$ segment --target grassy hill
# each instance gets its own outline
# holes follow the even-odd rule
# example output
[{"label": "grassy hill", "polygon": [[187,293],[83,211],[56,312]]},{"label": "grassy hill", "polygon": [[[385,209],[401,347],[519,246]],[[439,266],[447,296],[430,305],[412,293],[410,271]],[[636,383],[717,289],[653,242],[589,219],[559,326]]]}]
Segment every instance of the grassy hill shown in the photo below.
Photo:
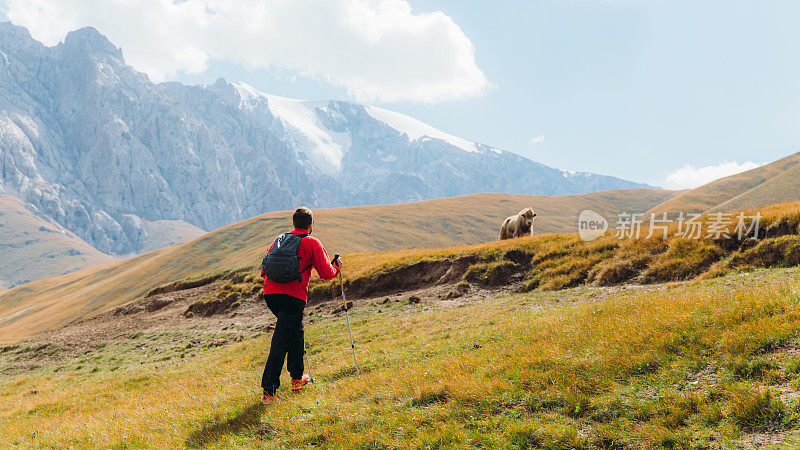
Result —
[{"label": "grassy hill", "polygon": [[346,261],[367,279],[394,266],[395,283],[404,283],[397,270],[442,257],[497,256],[472,280],[470,290],[492,279],[483,275],[532,258],[525,278],[555,280],[581,272],[587,275],[602,265],[622,267],[650,253],[639,277],[654,269],[662,279],[690,279],[719,261],[732,271],[721,277],[654,285],[605,286],[587,285],[560,291],[505,292],[464,302],[447,298],[416,303],[408,300],[408,290],[361,300],[350,313],[361,373],[353,369],[345,317],[310,305],[306,334],[315,382],[297,396],[280,391],[283,402],[263,409],[258,385],[271,335],[250,334],[249,323],[233,313],[216,320],[229,323],[215,331],[201,318],[178,317],[189,323],[183,328],[157,327],[128,335],[93,336],[90,348],[67,360],[58,360],[63,342],[0,347],[0,361],[29,362],[29,369],[0,382],[0,440],[17,446],[103,448],[179,447],[244,448],[465,448],[750,448],[765,445],[796,448],[800,441],[800,276],[796,266],[800,259],[800,203],[763,209],[766,229],[783,233],[732,251],[726,242],[672,240],[666,243],[593,241],[587,244],[565,235],[548,235],[444,249],[406,250],[386,255],[354,255]]},{"label": "grassy hill", "polygon": [[26,209],[23,202],[16,198],[8,195],[0,195],[0,270],[0,280],[7,286],[14,286],[38,279],[57,276],[85,268],[110,263],[114,258],[98,251],[72,233],[58,228]]},{"label": "grassy hill", "polygon": [[681,212],[690,213],[716,211],[734,211],[758,208],[774,204],[796,201],[800,200],[800,190],[796,181],[800,172],[800,152],[767,165],[714,181],[698,188],[683,192],[652,208],[648,213],[677,213]]},{"label": "grassy hill", "polygon": [[[559,232],[574,232],[580,210],[589,209],[611,216],[623,211],[643,211],[674,194],[670,191],[642,189],[600,192],[576,196],[555,197],[484,194],[404,204],[315,210],[315,233],[325,244],[329,252],[348,253],[453,246],[497,240],[503,218],[532,205],[539,215],[534,226],[537,233]],[[56,328],[73,321],[133,300],[158,285],[194,274],[240,266],[253,266],[258,264],[272,238],[286,229],[290,221],[288,211],[267,214],[214,231],[194,240],[100,267],[85,270],[60,277],[36,281],[7,292],[0,297],[0,342],[11,342],[39,331]]]},{"label": "grassy hill", "polygon": [[[10,195],[0,195],[0,247],[3,257],[0,261],[0,281],[9,286],[20,285],[31,281],[60,275],[113,262],[116,258],[98,251],[74,234],[37,216],[26,208],[24,202]],[[183,221],[175,220],[160,220],[156,221],[145,221],[149,235],[141,253],[152,251],[163,247],[190,240],[203,235],[204,231]],[[7,289],[0,289],[1,293]]]},{"label": "grassy hill", "polygon": [[[182,286],[183,291],[163,291],[104,315],[105,324],[127,321],[129,326],[102,330],[94,322],[68,326],[50,342],[45,335],[0,348],[0,370],[10,376],[0,383],[0,441],[22,446],[100,448],[157,446],[275,448],[318,446],[333,448],[439,448],[467,446],[533,448],[709,448],[739,448],[769,443],[784,447],[800,443],[800,307],[800,202],[761,209],[765,236],[761,241],[661,239],[619,241],[609,236],[585,244],[574,235],[552,234],[465,246],[350,255],[347,287],[358,303],[351,313],[361,371],[357,375],[350,361],[348,334],[340,311],[319,303],[309,304],[307,334],[316,382],[304,393],[265,409],[259,404],[258,377],[266,355],[271,325],[263,323],[265,309],[254,293],[258,277],[244,272],[213,285]],[[214,319],[187,314],[194,306],[238,292],[236,301]],[[440,273],[445,279],[460,259],[467,263],[444,287],[435,281]],[[466,292],[484,292],[463,300],[450,294],[466,284]],[[394,292],[365,293],[388,280]],[[78,328],[83,327],[84,348],[73,349]],[[428,290],[423,301],[410,295]],[[694,279],[685,283],[648,284]],[[206,289],[192,297],[191,289]],[[250,317],[238,314],[250,307]]]},{"label": "grassy hill", "polygon": [[750,209],[755,209],[774,204],[784,203],[797,201],[800,197],[800,164],[793,166],[769,179],[759,185],[720,204],[710,210],[711,212],[720,211],[734,211]]},{"label": "grassy hill", "polygon": [[186,242],[204,235],[205,231],[193,225],[181,220],[157,220],[155,221],[145,221],[148,233],[148,236],[140,253],[147,253],[161,248],[180,243]]}]

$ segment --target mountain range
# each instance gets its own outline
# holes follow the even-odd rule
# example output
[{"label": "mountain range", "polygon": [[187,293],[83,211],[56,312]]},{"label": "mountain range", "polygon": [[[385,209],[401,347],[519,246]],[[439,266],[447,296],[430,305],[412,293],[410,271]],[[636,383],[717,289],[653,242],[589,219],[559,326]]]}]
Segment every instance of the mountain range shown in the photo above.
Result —
[{"label": "mountain range", "polygon": [[313,208],[395,203],[486,192],[537,195],[566,195],[613,189],[639,188],[643,185],[607,176],[563,171],[539,164],[516,154],[447,134],[408,116],[380,108],[343,101],[302,101],[265,94],[247,85],[220,80],[209,86],[188,86],[174,82],[156,84],[124,62],[122,51],[92,27],[70,32],[60,44],[48,47],[33,39],[26,29],[5,23],[0,24],[0,193],[20,199],[32,214],[110,256],[130,256],[152,248],[155,222],[159,242],[170,243],[172,234],[190,237],[266,212],[289,209],[304,204]]}]

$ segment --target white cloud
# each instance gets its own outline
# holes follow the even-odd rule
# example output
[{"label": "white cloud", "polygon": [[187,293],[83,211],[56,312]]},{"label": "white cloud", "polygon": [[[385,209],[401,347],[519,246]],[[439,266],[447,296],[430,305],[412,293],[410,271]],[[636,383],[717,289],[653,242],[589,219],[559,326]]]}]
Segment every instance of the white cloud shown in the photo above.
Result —
[{"label": "white cloud", "polygon": [[480,96],[491,85],[475,62],[474,45],[452,19],[442,12],[414,13],[406,0],[27,0],[0,0],[6,4],[7,17],[15,24],[27,27],[36,38],[51,46],[62,40],[67,32],[85,26],[93,26],[122,48],[129,63],[158,81],[174,79],[179,72],[200,73],[206,69],[210,59],[226,60],[246,67],[291,72],[342,87],[358,101],[408,101],[429,103]]},{"label": "white cloud", "polygon": [[530,139],[530,143],[533,144],[539,144],[544,142],[545,140],[545,136],[541,133],[538,134],[538,135]]},{"label": "white cloud", "polygon": [[666,176],[666,183],[668,188],[679,189],[695,188],[715,180],[756,168],[763,165],[750,161],[740,164],[735,161],[728,161],[715,166],[695,167],[691,165],[687,165]]}]

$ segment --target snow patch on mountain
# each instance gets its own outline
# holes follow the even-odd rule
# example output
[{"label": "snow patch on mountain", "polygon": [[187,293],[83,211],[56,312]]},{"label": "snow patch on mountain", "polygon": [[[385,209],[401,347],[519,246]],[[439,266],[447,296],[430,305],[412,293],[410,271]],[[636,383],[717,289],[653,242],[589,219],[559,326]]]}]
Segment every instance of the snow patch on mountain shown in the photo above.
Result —
[{"label": "snow patch on mountain", "polygon": [[239,106],[244,109],[253,109],[250,101],[260,99],[266,97],[266,94],[262,93],[251,86],[244,83],[238,82],[230,83],[236,90],[240,98]]},{"label": "snow patch on mountain", "polygon": [[272,95],[266,95],[269,110],[275,117],[283,123],[289,142],[295,144],[296,149],[305,153],[320,170],[333,174],[341,169],[342,159],[350,144],[350,136],[345,133],[337,133],[325,128],[317,114],[317,109],[324,106],[319,102],[309,102]]},{"label": "snow patch on mountain", "polygon": [[590,173],[584,172],[580,172],[568,170],[562,170],[562,175],[563,173],[564,178],[570,179],[583,178],[594,176],[595,175]]},{"label": "snow patch on mountain", "polygon": [[423,122],[408,116],[381,108],[372,106],[365,106],[367,113],[374,118],[382,122],[398,131],[407,135],[410,141],[421,139],[425,140],[430,139],[437,139],[445,141],[457,147],[469,152],[478,152],[478,146],[473,142],[441,131]]},{"label": "snow patch on mountain", "polygon": [[324,110],[326,103],[294,99],[263,93],[244,83],[236,82],[233,85],[241,98],[240,107],[252,110],[260,100],[266,100],[269,111],[283,126],[275,130],[278,134],[282,134],[287,142],[298,151],[305,153],[317,168],[327,173],[337,173],[341,168],[342,160],[351,143],[349,134],[343,133],[337,133],[326,128],[322,123],[317,113],[318,108]]},{"label": "snow patch on mountain", "polygon": [[[342,160],[352,144],[351,133],[332,131],[329,121],[324,123],[322,117],[334,117],[341,114],[336,110],[343,105],[350,105],[357,108],[362,108],[370,118],[388,127],[401,135],[405,135],[409,142],[425,143],[434,140],[439,140],[470,153],[480,153],[488,150],[497,154],[503,154],[501,150],[479,144],[442,131],[414,118],[396,112],[373,106],[354,104],[343,102],[322,102],[293,99],[261,92],[253,87],[241,82],[231,83],[240,98],[239,107],[248,111],[255,111],[266,102],[266,107],[278,123],[272,130],[293,148],[305,154],[318,169],[329,174],[339,173],[342,168]],[[385,162],[391,162],[397,159],[380,158]],[[350,126],[363,126],[351,122]]]}]

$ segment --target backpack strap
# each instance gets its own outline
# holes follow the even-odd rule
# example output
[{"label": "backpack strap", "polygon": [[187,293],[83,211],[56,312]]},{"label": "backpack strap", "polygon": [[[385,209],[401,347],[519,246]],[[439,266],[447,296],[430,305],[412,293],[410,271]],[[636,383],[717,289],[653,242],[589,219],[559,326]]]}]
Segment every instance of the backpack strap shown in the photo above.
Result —
[{"label": "backpack strap", "polygon": [[274,250],[275,245],[280,239],[289,234],[292,234],[290,233],[284,233],[276,237],[271,246],[267,252],[267,256],[271,251],[273,248]]},{"label": "backpack strap", "polygon": [[301,270],[300,271],[299,273],[301,274],[306,271],[312,268],[313,267],[313,263],[311,264],[310,264],[305,268]]},{"label": "backpack strap", "polygon": [[[301,282],[302,282],[302,275],[304,271],[310,270],[313,266],[313,252],[312,254],[312,260],[310,264],[305,268],[299,271],[298,280],[296,281]],[[302,243],[302,239],[309,236],[308,234],[303,234],[299,235],[296,235],[300,237]],[[299,252],[299,247],[298,250]],[[298,258],[299,260],[299,255]]]}]

